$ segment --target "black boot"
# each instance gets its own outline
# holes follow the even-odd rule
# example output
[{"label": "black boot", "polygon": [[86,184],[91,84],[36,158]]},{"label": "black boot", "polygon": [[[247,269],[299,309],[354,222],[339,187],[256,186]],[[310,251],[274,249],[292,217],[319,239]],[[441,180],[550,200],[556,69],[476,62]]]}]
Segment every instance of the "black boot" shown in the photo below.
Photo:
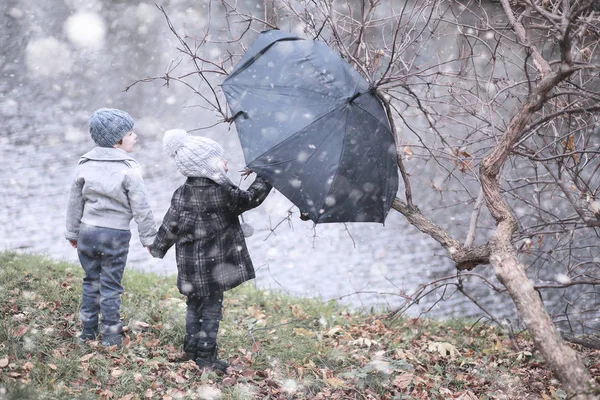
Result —
[{"label": "black boot", "polygon": [[193,336],[195,335],[188,335],[186,334],[184,338],[184,342],[183,349],[185,353],[186,360],[196,360],[197,356],[198,344],[198,339]]},{"label": "black boot", "polygon": [[217,357],[217,345],[208,346],[204,346],[200,345],[197,348],[195,363],[202,369],[206,369],[224,373],[229,366],[227,362],[223,360],[219,360]]}]

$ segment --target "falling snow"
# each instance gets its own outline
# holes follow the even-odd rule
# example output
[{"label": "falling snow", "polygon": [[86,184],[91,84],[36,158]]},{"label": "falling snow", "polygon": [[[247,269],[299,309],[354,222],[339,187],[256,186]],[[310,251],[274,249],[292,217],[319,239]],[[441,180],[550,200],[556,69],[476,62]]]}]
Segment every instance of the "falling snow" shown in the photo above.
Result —
[{"label": "falling snow", "polygon": [[64,30],[71,43],[80,48],[97,49],[103,47],[106,33],[105,23],[99,15],[91,12],[81,11],[69,17],[64,24]]},{"label": "falling snow", "polygon": [[72,66],[71,53],[67,45],[52,37],[49,37],[44,39],[34,40],[28,43],[25,52],[25,59],[28,70],[34,74],[49,77],[53,77],[70,71]]},{"label": "falling snow", "polygon": [[[211,125],[215,116],[193,107],[194,98],[175,85],[168,89],[149,85],[123,92],[124,86],[137,79],[161,74],[167,64],[177,56],[166,33],[163,19],[152,2],[131,5],[126,2],[112,2],[119,10],[103,7],[104,1],[64,1],[70,8],[68,12],[44,15],[52,21],[23,29],[23,50],[13,51],[10,58],[24,60],[24,66],[16,64],[9,71],[15,92],[20,85],[36,97],[22,98],[12,94],[9,83],[0,100],[0,114],[11,128],[9,134],[0,138],[0,143],[6,150],[0,159],[9,193],[2,192],[8,213],[15,221],[3,220],[4,225],[17,228],[22,235],[2,234],[2,246],[33,249],[76,261],[76,255],[63,239],[60,231],[63,221],[65,187],[74,162],[90,145],[86,125],[90,110],[101,105],[127,106],[134,110],[139,147],[134,155],[142,164],[153,207],[158,219],[164,213],[169,196],[180,179],[162,154],[160,138],[165,127]],[[396,273],[417,265],[423,269],[425,275],[436,276],[454,268],[444,258],[430,256],[437,251],[436,244],[411,230],[396,214],[381,229],[350,226],[349,230],[357,241],[356,247],[342,226],[318,226],[314,232],[312,223],[299,221],[295,213],[288,227],[283,227],[267,240],[268,229],[286,217],[290,203],[281,193],[273,193],[260,209],[249,212],[246,217],[259,232],[247,241],[258,267],[269,263],[270,274],[260,271],[257,280],[261,286],[275,285],[271,275],[288,290],[303,295],[319,295],[329,298],[355,291],[357,281],[351,281],[352,274],[367,286],[385,287],[387,279],[398,277],[402,284],[415,285],[423,278]],[[241,169],[244,164],[233,127],[221,126],[210,132],[216,139],[233,143],[225,148],[233,160],[232,170]],[[130,264],[164,272],[174,273],[174,258],[158,262],[150,259],[145,249],[132,246]],[[178,1],[177,18],[192,32],[195,24],[204,23],[200,12],[187,11],[186,1]],[[30,17],[30,9],[12,7],[5,13],[10,22],[26,24]],[[84,63],[90,49],[110,61],[105,68],[99,63]],[[298,155],[301,161],[306,161],[317,147],[311,143]],[[275,46],[282,58],[294,50],[285,42]],[[281,123],[293,118],[292,113],[278,112],[273,115]],[[303,35],[305,25],[292,26],[296,34]],[[222,51],[213,47],[208,55],[216,58]],[[558,275],[555,281],[568,283],[568,276]],[[291,180],[290,185],[299,188],[303,186],[300,180]],[[37,199],[36,189],[48,194],[44,199]],[[485,88],[491,95],[498,89],[492,86]],[[19,75],[21,69],[28,72],[27,79]],[[485,32],[486,40],[493,37],[493,32]],[[397,236],[403,238],[399,242],[388,239]],[[299,266],[291,273],[284,269]],[[361,297],[368,302],[381,300]],[[36,160],[25,156],[36,153]],[[373,263],[373,254],[377,254],[377,263]],[[447,51],[454,51],[453,46],[446,46]],[[390,145],[389,152],[394,153],[396,149]],[[298,113],[298,119],[309,113]]]}]

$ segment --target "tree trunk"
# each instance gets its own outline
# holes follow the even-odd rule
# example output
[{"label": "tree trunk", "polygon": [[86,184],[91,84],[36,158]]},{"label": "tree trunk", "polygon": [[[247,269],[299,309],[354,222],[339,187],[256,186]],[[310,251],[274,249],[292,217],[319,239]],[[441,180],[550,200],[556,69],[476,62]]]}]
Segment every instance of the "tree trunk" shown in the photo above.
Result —
[{"label": "tree trunk", "polygon": [[[532,336],[535,346],[547,362],[552,371],[562,384],[570,399],[592,399],[593,395],[586,395],[593,380],[574,350],[565,343],[562,339],[547,313],[539,296],[532,283],[526,275],[523,265],[518,261],[517,255],[512,243],[502,239],[511,236],[500,233],[498,238],[491,242],[491,252],[490,261],[499,280],[507,289],[516,306],[518,314]],[[498,230],[509,229],[509,227],[499,225]]]},{"label": "tree trunk", "polygon": [[497,228],[490,242],[490,261],[500,282],[506,287],[515,304],[519,316],[530,333],[536,348],[542,355],[555,375],[561,382],[569,398],[579,400],[592,399],[593,395],[589,394],[593,383],[591,375],[575,352],[561,337],[546,310],[533,284],[525,274],[525,269],[518,259],[516,250],[512,243],[512,236],[517,228],[517,223],[502,193],[498,179],[499,174],[514,145],[522,135],[527,123],[545,100],[548,93],[561,81],[570,74],[569,70],[559,68],[558,72],[548,73],[528,97],[510,121],[500,140],[492,152],[485,157],[480,166],[480,176],[486,204],[496,222]]}]

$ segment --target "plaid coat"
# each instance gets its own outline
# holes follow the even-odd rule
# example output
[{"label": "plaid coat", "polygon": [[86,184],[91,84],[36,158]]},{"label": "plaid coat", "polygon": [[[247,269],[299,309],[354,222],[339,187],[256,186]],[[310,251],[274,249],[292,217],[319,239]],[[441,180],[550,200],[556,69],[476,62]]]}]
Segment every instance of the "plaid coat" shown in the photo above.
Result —
[{"label": "plaid coat", "polygon": [[212,293],[222,292],[233,288],[246,281],[255,277],[255,273],[238,218],[240,214],[261,204],[271,190],[271,186],[258,176],[247,190],[228,185],[220,185],[207,178],[189,177],[185,183],[175,191],[169,208],[158,231],[155,241],[150,247],[150,252],[154,257],[163,258],[168,250],[175,244],[178,273],[177,285],[180,292],[184,295],[207,296]]}]

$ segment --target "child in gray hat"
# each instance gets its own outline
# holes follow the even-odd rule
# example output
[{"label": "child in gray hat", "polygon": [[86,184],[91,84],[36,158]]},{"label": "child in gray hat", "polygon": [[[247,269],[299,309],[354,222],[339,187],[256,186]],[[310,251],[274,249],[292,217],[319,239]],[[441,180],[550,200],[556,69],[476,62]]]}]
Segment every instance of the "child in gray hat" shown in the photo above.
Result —
[{"label": "child in gray hat", "polygon": [[187,297],[186,332],[184,340],[184,349],[187,359],[194,360],[199,367],[224,372],[228,366],[226,362],[217,358],[217,335],[222,314],[223,293],[256,276],[246,244],[243,230],[238,218],[240,214],[261,204],[271,190],[271,186],[258,176],[247,190],[243,190],[233,184],[227,176],[227,163],[223,156],[223,149],[219,144],[208,138],[188,135],[184,130],[172,130],[165,133],[163,141],[165,150],[173,158],[178,169],[188,180],[176,190],[150,251],[153,256],[162,258],[175,243],[178,273],[177,280],[178,290]]},{"label": "child in gray hat", "polygon": [[153,243],[157,231],[153,214],[149,204],[139,164],[127,154],[133,151],[137,136],[133,130],[134,120],[125,111],[103,108],[95,111],[89,122],[89,133],[97,146],[80,158],[74,174],[68,202],[66,221],[66,238],[77,251],[80,262],[85,272],[80,315],[82,326],[80,341],[95,340],[99,333],[98,313],[102,314],[102,343],[105,347],[116,345],[119,349],[122,343],[123,327],[120,317],[121,295],[123,288],[121,283],[129,249],[131,219],[135,219],[142,245],[146,247]]}]

